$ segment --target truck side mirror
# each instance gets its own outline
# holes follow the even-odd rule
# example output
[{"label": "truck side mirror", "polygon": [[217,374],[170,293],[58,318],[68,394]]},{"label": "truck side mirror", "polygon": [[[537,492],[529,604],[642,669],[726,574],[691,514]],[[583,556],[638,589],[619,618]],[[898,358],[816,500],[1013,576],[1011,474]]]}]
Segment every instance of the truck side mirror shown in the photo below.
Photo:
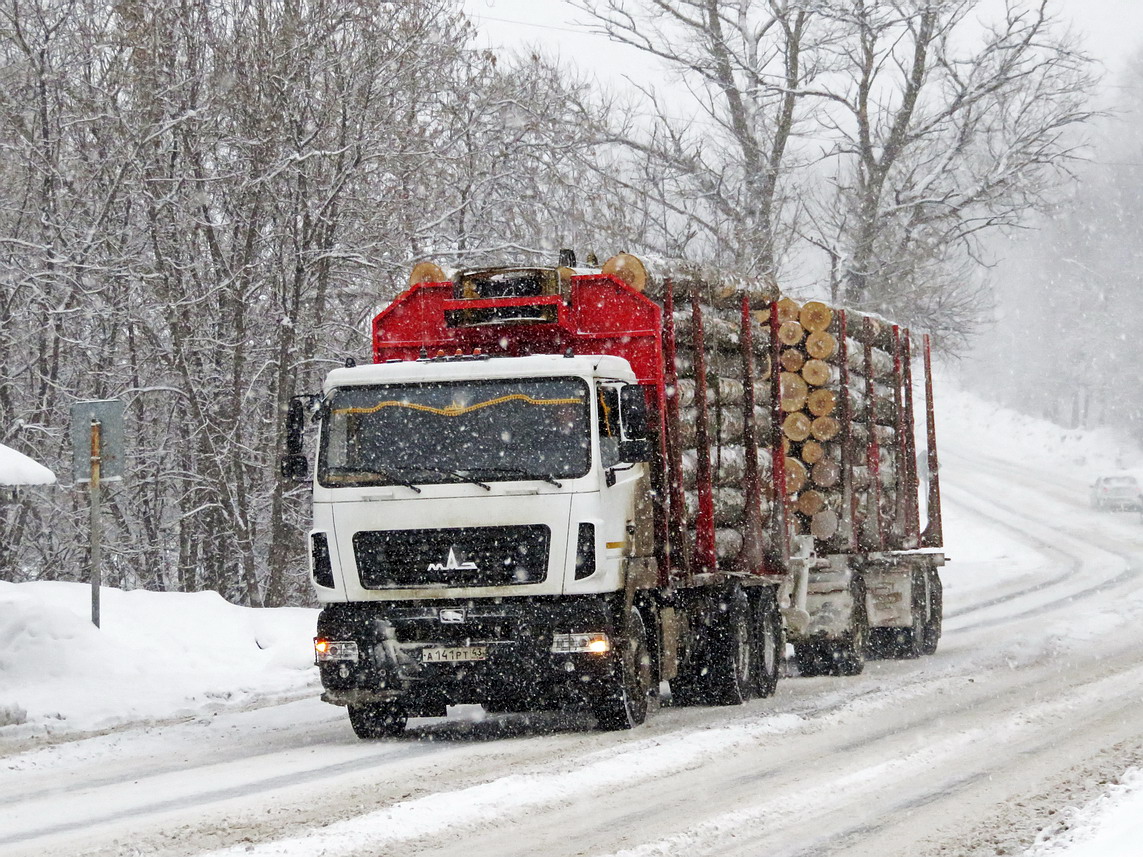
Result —
[{"label": "truck side mirror", "polygon": [[627,463],[645,462],[651,460],[652,448],[651,441],[645,438],[621,440],[618,445],[618,454],[620,461]]},{"label": "truck side mirror", "polygon": [[282,478],[291,481],[306,481],[309,476],[309,465],[303,449],[306,408],[306,403],[313,397],[307,396],[295,396],[290,399],[286,417],[286,450],[279,463],[279,471]]},{"label": "truck side mirror", "polygon": [[309,474],[308,459],[303,455],[283,455],[279,462],[279,466],[280,476],[287,481],[303,482],[308,480]]},{"label": "truck side mirror", "polygon": [[[648,425],[646,399],[643,387],[636,384],[627,384],[620,389],[620,411],[624,437],[633,440],[639,440],[646,439],[648,435]],[[647,460],[646,458],[634,459],[625,458],[622,460]]]}]

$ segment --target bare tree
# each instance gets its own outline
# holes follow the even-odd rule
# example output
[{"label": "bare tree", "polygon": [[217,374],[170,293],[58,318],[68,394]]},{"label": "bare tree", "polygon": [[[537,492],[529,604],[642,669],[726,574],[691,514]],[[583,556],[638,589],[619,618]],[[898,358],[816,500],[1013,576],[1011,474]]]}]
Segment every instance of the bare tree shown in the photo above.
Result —
[{"label": "bare tree", "polygon": [[1091,64],[1050,13],[1051,0],[1006,0],[994,23],[980,25],[985,8],[978,0],[737,0],[572,0],[609,36],[658,58],[679,73],[708,121],[685,130],[661,103],[657,93],[647,93],[657,117],[653,127],[621,138],[636,154],[639,174],[665,176],[654,202],[670,210],[660,229],[698,229],[709,238],[688,243],[689,250],[710,260],[797,281],[803,277],[808,247],[826,252],[831,292],[837,302],[886,314],[939,332],[950,345],[971,331],[987,304],[978,237],[987,232],[1018,225],[1031,209],[1048,201],[1076,155],[1076,128],[1090,118]]},{"label": "bare tree", "polygon": [[[655,119],[650,129],[637,123],[611,135],[642,158],[631,187],[649,195],[663,213],[654,217],[667,252],[678,252],[678,231],[696,230],[702,235],[686,246],[720,263],[760,275],[776,275],[793,218],[790,203],[798,158],[791,165],[791,142],[806,123],[801,97],[822,70],[814,46],[827,39],[809,5],[788,0],[648,0],[638,3],[615,0],[584,0],[572,4],[590,14],[599,30],[668,64],[681,78],[694,100],[665,99],[661,92],[645,91]],[[697,108],[698,122],[680,115]],[[646,177],[660,179],[648,187]]]},{"label": "bare tree", "polygon": [[835,71],[808,95],[821,101],[829,120],[824,129],[836,167],[835,191],[823,197],[818,222],[830,224],[843,254],[839,301],[922,324],[949,337],[962,337],[980,320],[982,288],[970,262],[979,258],[979,235],[1019,224],[1059,186],[1081,143],[1074,130],[1090,119],[1091,63],[1050,14],[1048,0],[1007,0],[998,19],[978,30],[979,0],[937,3],[930,0],[840,0],[818,4],[818,14],[830,19],[839,38],[828,47]]}]

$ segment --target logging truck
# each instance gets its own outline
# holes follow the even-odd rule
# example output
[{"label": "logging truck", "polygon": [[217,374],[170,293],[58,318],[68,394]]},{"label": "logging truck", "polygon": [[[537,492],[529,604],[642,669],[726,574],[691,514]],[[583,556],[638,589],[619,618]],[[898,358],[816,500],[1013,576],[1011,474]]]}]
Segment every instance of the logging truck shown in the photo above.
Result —
[{"label": "logging truck", "polygon": [[[415,266],[407,289],[372,320],[372,363],[331,370],[320,393],[290,401],[282,477],[312,483],[311,575],[321,608],[314,645],[325,701],[345,707],[358,737],[399,734],[409,716],[442,716],[450,704],[479,703],[492,712],[585,707],[603,730],[635,727],[665,692],[673,705],[731,705],[774,692],[791,646],[799,675],[857,675],[870,653],[911,658],[935,651],[941,630],[941,523],[929,342],[883,320],[781,296],[773,286],[726,278],[692,266],[654,266],[626,253],[586,270],[565,254],[559,266],[465,270],[448,275],[430,262]],[[923,356],[924,431],[914,430],[913,350]],[[304,453],[305,424],[318,423],[315,468]]]}]

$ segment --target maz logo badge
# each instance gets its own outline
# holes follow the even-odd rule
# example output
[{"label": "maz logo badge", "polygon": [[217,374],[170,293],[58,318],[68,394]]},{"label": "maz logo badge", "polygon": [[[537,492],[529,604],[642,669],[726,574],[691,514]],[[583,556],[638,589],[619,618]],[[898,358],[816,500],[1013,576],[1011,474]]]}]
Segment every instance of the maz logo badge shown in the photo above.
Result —
[{"label": "maz logo badge", "polygon": [[451,623],[456,624],[465,622],[465,610],[461,608],[443,608],[439,610],[439,619],[441,623]]},{"label": "maz logo badge", "polygon": [[477,565],[473,562],[468,561],[462,563],[458,561],[455,552],[455,546],[451,546],[449,552],[447,559],[444,564],[438,563],[430,563],[427,568],[428,571],[467,570],[479,570]]}]

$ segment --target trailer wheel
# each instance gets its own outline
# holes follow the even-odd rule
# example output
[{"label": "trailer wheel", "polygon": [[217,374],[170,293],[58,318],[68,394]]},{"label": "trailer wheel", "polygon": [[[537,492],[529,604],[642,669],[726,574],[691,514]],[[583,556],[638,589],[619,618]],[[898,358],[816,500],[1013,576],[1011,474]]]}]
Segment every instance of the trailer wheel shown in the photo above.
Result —
[{"label": "trailer wheel", "polygon": [[911,608],[910,613],[911,627],[893,629],[891,649],[893,656],[898,659],[915,659],[922,656],[928,609],[926,601],[924,576],[922,572],[914,572],[911,579]]},{"label": "trailer wheel", "polygon": [[744,593],[738,588],[730,592],[726,611],[712,630],[709,652],[709,670],[707,676],[710,703],[717,705],[740,705],[755,695],[755,664],[759,650],[759,635],[755,633],[748,602]]},{"label": "trailer wheel", "polygon": [[935,570],[930,572],[930,586],[929,615],[924,627],[921,651],[923,655],[933,655],[937,650],[942,631],[943,611],[943,596],[942,585],[938,575]]},{"label": "trailer wheel", "polygon": [[798,668],[799,675],[803,677],[815,677],[828,673],[830,666],[829,650],[819,642],[795,643],[795,662]]},{"label": "trailer wheel", "polygon": [[349,704],[348,713],[351,725],[358,738],[366,740],[387,737],[395,737],[403,733],[407,722],[407,715],[404,707],[397,703],[372,703],[360,705]]},{"label": "trailer wheel", "polygon": [[785,646],[781,622],[781,615],[774,594],[767,591],[759,599],[755,608],[758,650],[756,680],[756,684],[758,695],[765,698],[773,695],[778,682]]},{"label": "trailer wheel", "polygon": [[869,645],[869,626],[864,579],[858,575],[854,575],[850,584],[850,591],[853,602],[852,628],[842,644],[831,649],[830,654],[831,659],[830,672],[840,676],[856,676],[863,672],[865,660]]},{"label": "trailer wheel", "polygon": [[651,665],[646,627],[638,610],[632,606],[628,614],[625,634],[616,653],[616,668],[610,681],[598,688],[591,707],[600,728],[609,731],[630,729],[645,722],[648,709],[648,699],[652,686]]}]

